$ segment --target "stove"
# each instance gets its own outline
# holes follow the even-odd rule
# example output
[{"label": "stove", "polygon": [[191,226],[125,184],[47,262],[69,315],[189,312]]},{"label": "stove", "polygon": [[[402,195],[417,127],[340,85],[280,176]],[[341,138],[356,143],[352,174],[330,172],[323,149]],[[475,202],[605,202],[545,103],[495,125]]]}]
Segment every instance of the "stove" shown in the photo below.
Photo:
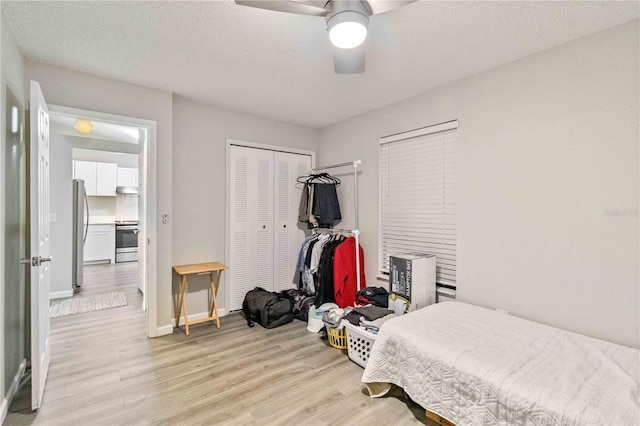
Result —
[{"label": "stove", "polygon": [[136,220],[116,220],[115,223],[117,225],[137,225],[140,223]]},{"label": "stove", "polygon": [[139,229],[137,220],[121,220],[119,221],[115,221],[116,241],[115,247],[116,247],[115,259],[116,263],[129,262],[133,262],[138,261],[138,237]]}]

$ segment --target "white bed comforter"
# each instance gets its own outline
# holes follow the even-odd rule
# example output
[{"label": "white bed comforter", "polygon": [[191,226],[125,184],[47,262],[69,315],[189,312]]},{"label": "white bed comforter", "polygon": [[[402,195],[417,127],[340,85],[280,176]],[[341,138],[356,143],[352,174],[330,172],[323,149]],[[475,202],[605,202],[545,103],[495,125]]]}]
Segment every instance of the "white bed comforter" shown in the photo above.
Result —
[{"label": "white bed comforter", "polygon": [[417,403],[459,425],[501,424],[516,425],[640,425],[640,351],[459,302],[448,302],[431,306],[385,322],[375,342],[362,381],[368,385],[373,397],[384,393],[385,384],[393,383],[401,387]]}]

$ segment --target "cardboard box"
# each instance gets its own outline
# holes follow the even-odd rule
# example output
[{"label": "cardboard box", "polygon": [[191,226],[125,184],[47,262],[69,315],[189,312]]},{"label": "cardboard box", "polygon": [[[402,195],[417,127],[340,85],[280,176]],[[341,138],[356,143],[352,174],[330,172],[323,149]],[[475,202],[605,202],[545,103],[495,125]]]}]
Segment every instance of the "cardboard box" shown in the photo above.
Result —
[{"label": "cardboard box", "polygon": [[413,253],[406,255],[394,255],[390,256],[389,276],[390,289],[389,302],[389,308],[399,315],[433,304],[436,300],[436,256],[432,254],[420,253]]}]

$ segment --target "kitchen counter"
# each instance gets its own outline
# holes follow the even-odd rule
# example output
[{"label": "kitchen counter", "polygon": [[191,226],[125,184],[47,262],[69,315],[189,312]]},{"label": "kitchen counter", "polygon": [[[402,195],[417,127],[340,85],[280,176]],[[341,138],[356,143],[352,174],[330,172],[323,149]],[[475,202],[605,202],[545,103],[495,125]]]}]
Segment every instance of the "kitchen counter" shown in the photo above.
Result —
[{"label": "kitchen counter", "polygon": [[98,216],[94,217],[90,217],[89,220],[89,225],[114,225],[115,223],[115,217],[111,216]]}]

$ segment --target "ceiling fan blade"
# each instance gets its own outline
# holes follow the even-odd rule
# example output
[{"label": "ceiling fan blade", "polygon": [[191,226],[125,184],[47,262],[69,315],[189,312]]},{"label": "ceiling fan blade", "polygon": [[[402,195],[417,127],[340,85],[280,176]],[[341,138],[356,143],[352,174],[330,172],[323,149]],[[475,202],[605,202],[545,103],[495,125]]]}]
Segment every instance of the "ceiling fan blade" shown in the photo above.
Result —
[{"label": "ceiling fan blade", "polygon": [[342,49],[332,46],[334,65],[335,74],[355,74],[364,73],[365,69],[365,50],[364,43],[357,47],[350,49]]},{"label": "ceiling fan blade", "polygon": [[323,7],[326,1],[322,0],[235,0],[235,4],[257,8],[281,12],[314,16],[325,16],[331,12],[328,10]]},{"label": "ceiling fan blade", "polygon": [[406,5],[414,2],[417,0],[368,0],[367,2],[373,14],[378,14],[386,12]]}]

